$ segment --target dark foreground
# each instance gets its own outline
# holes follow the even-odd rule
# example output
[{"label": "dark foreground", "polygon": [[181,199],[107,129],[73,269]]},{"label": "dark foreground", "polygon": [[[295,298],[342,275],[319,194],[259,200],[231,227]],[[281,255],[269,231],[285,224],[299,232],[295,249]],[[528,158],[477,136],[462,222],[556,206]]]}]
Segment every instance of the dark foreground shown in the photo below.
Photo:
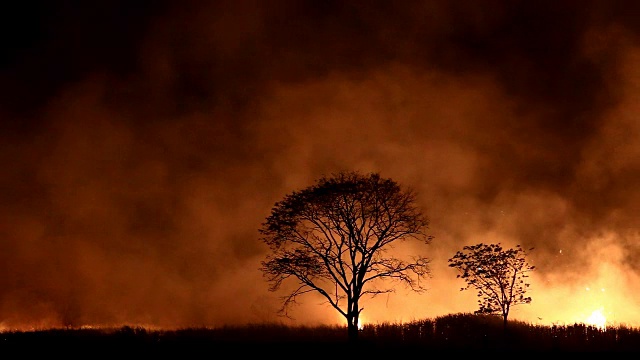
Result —
[{"label": "dark foreground", "polygon": [[200,328],[160,331],[128,326],[112,329],[53,329],[34,331],[17,331],[0,333],[0,356],[10,354],[45,356],[57,355],[88,358],[104,356],[130,357],[137,356],[201,356],[223,357],[276,355],[282,357],[330,357],[341,356],[351,353],[355,355],[398,355],[402,353],[427,355],[434,352],[464,352],[517,353],[608,352],[625,353],[640,352],[640,329],[621,327],[601,329],[581,324],[565,326],[544,326],[515,322],[511,323],[506,334],[500,320],[491,317],[466,314],[455,314],[431,320],[418,321],[407,324],[382,324],[365,326],[360,332],[359,340],[355,343],[346,341],[346,328],[337,326],[297,327],[270,324],[215,328]]}]

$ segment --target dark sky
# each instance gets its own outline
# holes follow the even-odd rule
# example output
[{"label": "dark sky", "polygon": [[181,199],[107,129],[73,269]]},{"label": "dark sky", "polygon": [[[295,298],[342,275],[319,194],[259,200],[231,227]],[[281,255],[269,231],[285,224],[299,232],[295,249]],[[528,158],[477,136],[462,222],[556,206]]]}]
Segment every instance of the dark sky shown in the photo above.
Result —
[{"label": "dark sky", "polygon": [[[433,281],[428,295],[397,294],[364,308],[367,321],[404,320],[476,309],[475,292],[459,293],[461,284],[445,261],[464,245],[487,241],[535,248],[530,258],[537,271],[532,280],[533,303],[513,316],[548,321],[581,321],[598,309],[617,322],[640,322],[640,183],[640,2],[630,1],[121,1],[22,1],[1,12],[0,105],[0,328],[133,323],[161,327],[215,325],[274,320],[278,294],[270,293],[257,267],[268,251],[256,233],[274,203],[290,192],[312,184],[319,176],[341,170],[376,171],[418,191],[435,239],[427,248],[415,247],[433,259]],[[340,322],[337,314],[313,297],[303,304],[297,322]]]}]

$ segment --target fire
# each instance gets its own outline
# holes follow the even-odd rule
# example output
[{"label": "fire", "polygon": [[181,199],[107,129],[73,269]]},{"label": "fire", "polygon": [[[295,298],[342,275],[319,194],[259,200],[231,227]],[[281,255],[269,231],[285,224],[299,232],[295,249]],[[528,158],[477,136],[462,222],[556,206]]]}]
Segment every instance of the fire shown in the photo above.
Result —
[{"label": "fire", "polygon": [[595,326],[599,328],[604,329],[606,325],[606,318],[602,311],[602,309],[598,309],[592,312],[592,313],[585,321],[586,324]]}]

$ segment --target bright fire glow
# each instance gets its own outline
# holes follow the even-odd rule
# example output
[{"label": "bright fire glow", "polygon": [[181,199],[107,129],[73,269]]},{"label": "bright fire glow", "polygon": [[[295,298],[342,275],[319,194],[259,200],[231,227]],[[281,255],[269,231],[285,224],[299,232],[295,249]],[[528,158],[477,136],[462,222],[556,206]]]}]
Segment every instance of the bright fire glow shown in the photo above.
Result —
[{"label": "bright fire glow", "polygon": [[358,329],[361,330],[363,329],[365,322],[363,318],[361,316],[358,320]]},{"label": "bright fire glow", "polygon": [[601,308],[597,310],[593,311],[592,313],[585,321],[586,324],[596,326],[596,327],[604,329],[606,324],[606,318],[603,313]]}]

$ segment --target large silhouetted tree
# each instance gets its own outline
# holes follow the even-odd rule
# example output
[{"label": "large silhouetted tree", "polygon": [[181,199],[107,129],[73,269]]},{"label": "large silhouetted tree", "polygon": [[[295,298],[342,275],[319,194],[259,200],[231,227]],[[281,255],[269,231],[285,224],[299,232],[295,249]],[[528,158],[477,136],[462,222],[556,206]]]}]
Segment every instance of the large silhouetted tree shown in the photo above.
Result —
[{"label": "large silhouetted tree", "polygon": [[512,306],[531,303],[532,298],[525,296],[530,284],[525,281],[529,273],[536,268],[528,264],[526,260],[527,252],[519,245],[509,249],[503,249],[500,243],[494,244],[485,244],[481,243],[476,245],[464,246],[462,251],[458,251],[453,257],[448,260],[449,266],[457,269],[459,273],[456,278],[461,278],[468,284],[461,291],[473,287],[478,290],[478,299],[479,309],[474,313],[481,314],[498,314],[502,316],[504,329],[506,330],[509,312]]},{"label": "large silhouetted tree", "polygon": [[346,319],[349,341],[357,341],[361,299],[366,295],[371,297],[395,291],[386,280],[395,280],[418,292],[424,291],[423,281],[430,276],[429,259],[420,255],[409,259],[400,259],[392,250],[395,243],[408,239],[417,239],[427,244],[431,242],[432,236],[425,234],[429,222],[416,204],[416,193],[410,189],[403,189],[394,180],[381,178],[377,173],[363,175],[357,172],[341,172],[328,177],[322,177],[313,185],[299,191],[294,191],[275,204],[260,230],[263,240],[272,251],[261,264],[261,270],[270,283],[271,292],[280,289],[283,282],[287,280],[294,282],[293,290],[283,297],[282,315],[288,316],[287,310],[301,295],[314,292],[319,294]]}]

